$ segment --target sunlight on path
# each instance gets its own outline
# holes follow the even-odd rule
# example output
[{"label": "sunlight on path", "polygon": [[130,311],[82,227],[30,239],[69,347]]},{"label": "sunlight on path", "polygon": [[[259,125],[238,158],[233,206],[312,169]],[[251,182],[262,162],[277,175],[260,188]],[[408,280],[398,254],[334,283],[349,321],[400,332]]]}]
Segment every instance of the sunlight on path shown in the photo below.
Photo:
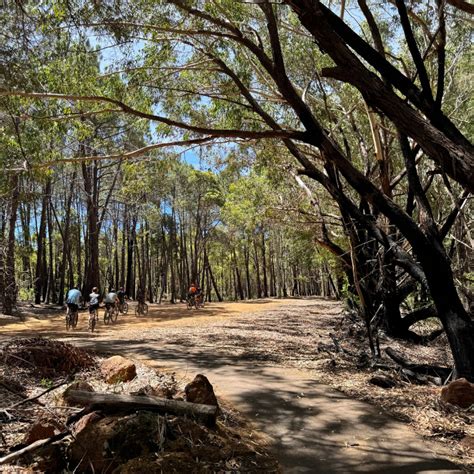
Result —
[{"label": "sunlight on path", "polygon": [[[103,310],[99,310],[99,324],[97,333],[102,335],[106,332],[111,334],[117,331],[123,331],[129,328],[137,329],[141,328],[179,326],[200,326],[249,313],[271,310],[283,305],[296,304],[304,300],[288,299],[263,299],[239,302],[208,303],[204,308],[197,310],[188,310],[185,304],[179,303],[174,305],[167,303],[161,305],[155,304],[149,305],[149,314],[145,317],[136,317],[134,313],[135,302],[129,303],[129,310],[127,315],[119,315],[117,325],[104,326],[102,321],[103,315]],[[0,334],[8,333],[17,336],[32,336],[36,334],[67,337],[80,334],[87,335],[87,325],[88,311],[80,311],[78,328],[74,331],[66,332],[64,325],[64,311],[56,314],[46,312],[39,316],[26,316],[24,320],[4,319],[0,320]]]}]

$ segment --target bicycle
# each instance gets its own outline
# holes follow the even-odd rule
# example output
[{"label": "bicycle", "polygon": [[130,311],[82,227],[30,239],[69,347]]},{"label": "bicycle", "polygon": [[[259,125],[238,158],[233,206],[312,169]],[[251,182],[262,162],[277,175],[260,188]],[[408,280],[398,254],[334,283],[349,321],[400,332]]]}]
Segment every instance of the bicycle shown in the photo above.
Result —
[{"label": "bicycle", "polygon": [[187,309],[190,310],[194,307],[196,309],[198,309],[204,307],[203,297],[200,295],[196,296],[192,296],[188,297],[186,301],[187,303]]},{"label": "bicycle", "polygon": [[187,305],[187,309],[190,310],[195,306],[195,297],[193,296],[189,296],[186,300]]},{"label": "bicycle", "polygon": [[118,313],[118,308],[114,305],[115,306],[110,305],[106,305],[106,306],[104,314],[104,324],[107,325],[111,322],[114,323],[117,321]]},{"label": "bicycle", "polygon": [[98,319],[98,309],[94,309],[89,315],[89,319],[88,328],[90,332],[94,332]]},{"label": "bicycle", "polygon": [[66,314],[66,330],[72,329],[76,328],[78,321],[78,310],[71,310],[68,306]]},{"label": "bicycle", "polygon": [[204,299],[202,294],[195,297],[195,305],[196,309],[203,308],[204,306]]},{"label": "bicycle", "polygon": [[136,307],[135,308],[135,316],[146,316],[148,312],[148,306],[146,303],[142,302],[138,302]]},{"label": "bicycle", "polygon": [[121,312],[123,314],[127,314],[128,312],[128,303],[124,301],[123,303],[119,303],[119,312]]}]

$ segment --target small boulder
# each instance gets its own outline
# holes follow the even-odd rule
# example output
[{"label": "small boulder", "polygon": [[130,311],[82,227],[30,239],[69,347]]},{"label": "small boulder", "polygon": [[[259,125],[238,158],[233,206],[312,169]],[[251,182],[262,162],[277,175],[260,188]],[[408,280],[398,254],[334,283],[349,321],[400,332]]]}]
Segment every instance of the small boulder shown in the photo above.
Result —
[{"label": "small boulder", "polygon": [[101,363],[100,369],[103,376],[107,383],[114,384],[122,382],[126,382],[130,381],[136,377],[136,368],[135,364],[131,361],[121,356],[112,356]]},{"label": "small boulder", "polygon": [[94,411],[94,412],[89,413],[81,418],[74,424],[73,433],[76,436],[83,430],[89,426],[90,425],[96,422],[102,418],[102,415],[98,412]]},{"label": "small boulder", "polygon": [[465,378],[461,378],[452,382],[442,389],[441,394],[441,401],[463,408],[468,408],[474,404],[474,384],[469,382]]},{"label": "small boulder", "polygon": [[69,385],[63,393],[62,397],[64,402],[67,406],[76,406],[76,404],[70,402],[69,399],[69,395],[71,391],[81,391],[94,392],[94,390],[92,386],[86,382],[84,381],[77,381]]},{"label": "small boulder", "polygon": [[46,439],[51,437],[55,434],[56,426],[51,422],[46,420],[42,420],[35,423],[31,425],[24,437],[23,444],[28,445],[32,443],[42,439]]},{"label": "small boulder", "polygon": [[186,385],[185,389],[186,401],[189,402],[210,405],[214,406],[218,406],[218,402],[214,393],[213,386],[205,376],[199,373],[192,382]]}]

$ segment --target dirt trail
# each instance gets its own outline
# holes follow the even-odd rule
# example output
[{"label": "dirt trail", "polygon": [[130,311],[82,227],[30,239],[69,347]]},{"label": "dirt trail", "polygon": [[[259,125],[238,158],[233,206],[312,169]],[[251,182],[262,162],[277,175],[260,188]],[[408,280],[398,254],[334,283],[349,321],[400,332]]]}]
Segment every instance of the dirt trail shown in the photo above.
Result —
[{"label": "dirt trail", "polygon": [[[183,307],[153,308],[146,321],[130,316],[122,317],[120,324],[91,336],[81,331],[66,335],[70,342],[99,351],[124,354],[145,360],[156,367],[192,377],[197,373],[204,373],[214,385],[218,395],[229,401],[251,418],[257,427],[270,437],[276,454],[285,472],[298,473],[439,473],[462,472],[442,457],[444,448],[425,441],[404,424],[383,413],[376,407],[347,397],[327,386],[317,383],[309,372],[281,366],[286,357],[310,356],[317,342],[325,339],[318,331],[318,321],[328,313],[335,317],[341,312],[338,303],[315,299],[311,300],[268,300],[258,303],[228,303],[212,305],[199,312],[189,312]],[[46,320],[4,325],[0,326],[0,342],[12,335],[28,335],[42,333],[64,337],[62,316]]]},{"label": "dirt trail", "polygon": [[[135,317],[134,313],[135,303],[130,303],[128,314],[119,316],[119,324],[105,327],[101,324],[96,335],[121,333],[129,329],[135,329],[159,327],[173,327],[211,324],[247,313],[254,313],[274,309],[285,304],[289,304],[298,300],[288,299],[265,299],[257,301],[214,303],[208,304],[205,308],[198,310],[187,310],[186,305],[182,303],[174,304],[165,303],[161,305],[155,304],[149,305],[149,314],[145,317]],[[80,311],[78,328],[75,332],[65,333],[64,311],[57,310],[48,314],[43,311],[39,312],[33,307],[30,312],[26,311],[26,315],[20,320],[16,318],[6,318],[0,319],[0,333],[18,334],[20,336],[24,333],[39,333],[50,336],[71,337],[76,338],[78,333],[82,336],[88,336],[87,327],[88,311]],[[103,309],[99,309],[99,321],[102,322]]]}]

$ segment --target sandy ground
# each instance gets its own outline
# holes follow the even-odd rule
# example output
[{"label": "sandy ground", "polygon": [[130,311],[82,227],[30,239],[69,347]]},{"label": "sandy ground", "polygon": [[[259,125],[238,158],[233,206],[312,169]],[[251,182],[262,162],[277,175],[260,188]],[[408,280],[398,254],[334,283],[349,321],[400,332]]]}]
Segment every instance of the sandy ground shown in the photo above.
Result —
[{"label": "sandy ground", "polygon": [[[255,313],[274,309],[284,305],[301,303],[303,300],[289,299],[264,299],[256,301],[207,303],[205,308],[188,310],[184,303],[171,304],[167,303],[161,304],[149,304],[149,311],[147,316],[138,317],[134,315],[135,302],[129,302],[128,315],[119,315],[117,325],[103,326],[102,321],[104,310],[99,309],[99,324],[97,334],[112,334],[132,329],[164,327],[202,326],[237,317],[247,313]],[[22,318],[10,317],[0,317],[0,333],[20,336],[25,332],[38,333],[54,337],[74,337],[87,335],[88,311],[80,311],[78,327],[73,331],[66,333],[64,319],[65,312],[54,307],[49,308],[31,307],[25,309],[22,313]]]}]

